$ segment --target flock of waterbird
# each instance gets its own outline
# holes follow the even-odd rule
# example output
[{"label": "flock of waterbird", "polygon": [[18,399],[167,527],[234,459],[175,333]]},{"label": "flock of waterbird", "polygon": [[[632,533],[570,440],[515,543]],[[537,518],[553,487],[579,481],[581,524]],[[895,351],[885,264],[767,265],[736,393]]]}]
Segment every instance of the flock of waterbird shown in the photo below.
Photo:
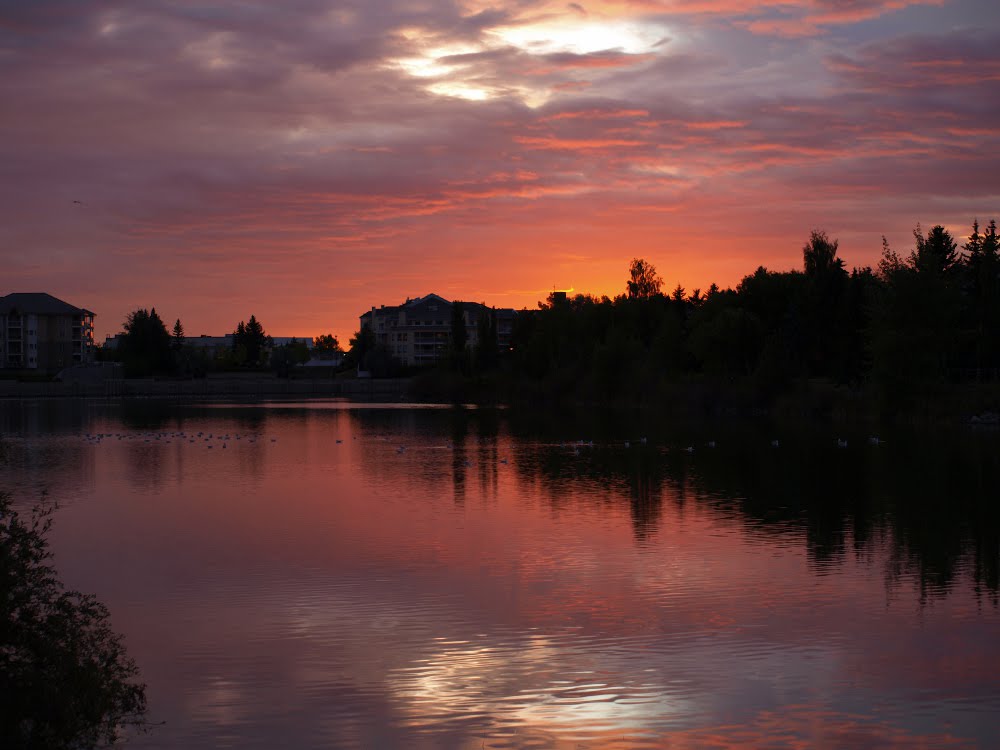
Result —
[{"label": "flock of waterbird", "polygon": [[[253,444],[266,439],[258,433],[224,433],[173,431],[161,432],[140,432],[88,433],[82,437],[84,441],[96,445],[109,441],[157,444],[185,443],[198,445],[208,449],[219,448],[226,449],[230,443],[241,442]],[[580,455],[582,449],[595,447],[594,441],[581,439],[573,442],[559,442],[552,445],[561,449],[572,451],[573,455]],[[642,446],[648,445],[649,441],[645,436],[635,441],[627,439],[617,444],[626,449],[632,448],[633,442]],[[885,441],[877,436],[869,436],[868,445],[877,446],[883,445]],[[836,438],[836,447],[843,449],[848,448],[848,439]],[[396,454],[404,454],[408,449],[407,444],[397,444]],[[709,440],[703,444],[706,449],[714,449],[718,446],[715,440]],[[770,441],[771,448],[781,448],[780,439],[774,439]],[[694,453],[696,449],[694,445],[689,445],[680,450],[687,453]],[[455,444],[449,441],[442,447],[454,451]],[[383,436],[379,439],[387,442],[392,441],[390,437]],[[500,463],[505,464],[509,463],[508,458],[500,458]],[[273,443],[277,442],[277,437],[270,437],[269,441]],[[337,438],[334,443],[343,444],[343,439]],[[467,466],[472,463],[466,460]],[[352,438],[357,441],[357,435]]]},{"label": "flock of waterbird", "polygon": [[[556,447],[562,450],[570,451],[577,456],[581,455],[582,449],[595,447],[594,441],[581,439],[576,441],[545,444],[549,447]],[[621,442],[604,444],[608,447],[620,446],[626,449],[632,448],[634,443],[642,446],[649,445],[647,437],[642,437],[637,440],[626,439]],[[421,445],[420,448],[443,448],[449,450],[454,450],[456,446],[450,440],[441,445]],[[869,445],[876,446],[884,445],[885,441],[877,436],[870,436],[867,441]],[[403,444],[398,444],[394,450],[399,455],[405,454],[410,446]],[[836,438],[836,447],[843,449],[848,448],[848,440],[841,438]],[[708,449],[714,449],[718,446],[716,440],[710,440],[704,443],[704,447]],[[694,453],[697,448],[693,445],[688,445],[680,450],[687,453]],[[770,441],[771,448],[781,448],[781,443],[778,438]],[[376,437],[379,441],[391,442],[393,438],[386,436]],[[498,460],[502,464],[510,463],[508,458],[502,458]],[[337,444],[343,441],[338,439]],[[466,466],[471,462],[466,461]],[[357,440],[356,436],[352,439]]]},{"label": "flock of waterbird", "polygon": [[[243,441],[247,443],[255,443],[263,439],[261,435],[254,433],[247,434],[235,433],[220,433],[175,431],[173,432],[142,432],[88,433],[83,436],[84,441],[96,445],[109,441],[158,444],[182,443],[197,444],[209,449],[220,447],[225,450],[230,442]],[[277,438],[272,437],[269,442],[277,442]]]}]

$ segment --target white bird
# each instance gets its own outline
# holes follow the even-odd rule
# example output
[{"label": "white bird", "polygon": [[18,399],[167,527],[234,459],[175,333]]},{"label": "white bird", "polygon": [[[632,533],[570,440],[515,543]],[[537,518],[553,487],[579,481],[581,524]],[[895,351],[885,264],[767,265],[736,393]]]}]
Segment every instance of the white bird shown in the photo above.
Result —
[{"label": "white bird", "polygon": [[707,447],[714,449],[716,446],[716,442],[713,440],[709,441],[708,440]]},{"label": "white bird", "polygon": [[837,444],[839,448],[845,448],[848,446],[848,442],[846,439],[842,439],[838,438],[837,440]]},{"label": "white bird", "polygon": [[779,440],[776,439],[771,441],[771,446],[777,448],[780,444]]}]

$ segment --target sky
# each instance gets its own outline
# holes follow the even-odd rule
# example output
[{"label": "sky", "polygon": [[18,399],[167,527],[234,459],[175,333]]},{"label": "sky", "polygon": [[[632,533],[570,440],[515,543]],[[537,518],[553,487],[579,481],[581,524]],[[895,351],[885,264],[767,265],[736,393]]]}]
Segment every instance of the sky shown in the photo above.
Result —
[{"label": "sky", "polygon": [[655,265],[668,289],[734,285],[760,265],[776,271],[802,267],[802,247],[814,228],[837,238],[848,268],[877,263],[884,234],[897,252],[912,250],[914,226],[942,224],[961,238],[976,219],[1000,218],[1000,7],[995,0],[606,0],[568,3],[543,0],[240,0],[0,0],[0,293],[44,291],[95,312],[98,339],[118,331],[131,309],[155,307],[169,326],[180,317],[188,335],[221,335],[254,313],[273,336],[336,334],[345,346],[366,309],[429,293],[501,307],[533,308],[554,289],[614,296],[624,292],[629,260],[641,256]]}]

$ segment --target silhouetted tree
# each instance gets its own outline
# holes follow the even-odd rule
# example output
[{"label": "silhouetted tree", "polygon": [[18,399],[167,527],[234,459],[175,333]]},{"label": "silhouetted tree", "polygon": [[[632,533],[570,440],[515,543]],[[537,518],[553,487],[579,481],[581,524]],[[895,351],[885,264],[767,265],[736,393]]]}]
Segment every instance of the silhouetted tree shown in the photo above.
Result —
[{"label": "silhouetted tree", "polygon": [[121,637],[110,628],[108,610],[93,596],[66,590],[54,571],[46,537],[51,524],[52,506],[43,506],[26,519],[12,509],[9,496],[0,493],[0,697],[0,737],[4,748],[67,750],[115,743],[123,726],[144,726],[145,686],[135,681],[139,670],[128,656]]},{"label": "silhouetted tree", "polygon": [[803,252],[805,271],[806,276],[812,278],[830,273],[837,270],[842,270],[844,266],[843,260],[836,257],[839,242],[835,240],[831,242],[825,231],[813,230],[810,235],[810,239],[804,247]]},{"label": "silhouetted tree", "polygon": [[630,277],[627,283],[627,296],[631,299],[647,299],[660,293],[663,281],[658,275],[654,266],[643,259],[634,258],[631,262],[629,269]]},{"label": "silhouetted tree", "polygon": [[466,353],[467,335],[463,302],[453,301],[451,309],[451,319],[450,346],[452,365],[455,370],[464,370],[467,357]]},{"label": "silhouetted tree", "polygon": [[977,377],[982,378],[985,367],[994,370],[1000,367],[1000,279],[1000,243],[995,220],[991,220],[985,233],[980,233],[978,221],[974,221],[972,233],[963,248],[965,287],[970,300],[967,313],[975,341],[974,359],[971,363],[975,368]]},{"label": "silhouetted tree", "polygon": [[130,376],[144,376],[171,371],[173,363],[171,338],[163,322],[154,308],[147,310],[143,308],[129,313],[123,325],[124,335],[120,344],[120,356],[124,364],[126,374]]},{"label": "silhouetted tree", "polygon": [[175,322],[172,330],[173,346],[175,351],[179,350],[183,347],[185,339],[185,333],[184,328],[179,318]]},{"label": "silhouetted tree", "polygon": [[252,314],[248,322],[240,321],[235,332],[233,346],[238,363],[241,361],[249,367],[258,367],[267,355],[272,343],[271,337],[267,335],[262,325]]},{"label": "silhouetted tree", "polygon": [[313,338],[313,350],[319,353],[337,353],[342,351],[341,346],[337,338],[331,334],[324,334]]},{"label": "silhouetted tree", "polygon": [[279,377],[288,378],[295,367],[308,361],[310,356],[308,347],[305,342],[292,338],[287,344],[273,348],[270,355],[270,364],[272,369]]},{"label": "silhouetted tree", "polygon": [[818,229],[811,232],[803,250],[803,271],[772,271],[760,266],[733,290],[711,285],[706,293],[687,296],[679,283],[668,298],[660,293],[662,281],[648,262],[633,259],[626,294],[613,300],[555,292],[534,311],[521,313],[515,321],[509,365],[519,389],[549,399],[561,397],[604,400],[625,397],[633,401],[658,392],[671,380],[701,374],[709,382],[741,378],[756,398],[769,399],[789,390],[796,381],[829,394],[831,409],[840,383],[860,387],[872,382],[892,411],[909,410],[921,399],[926,403],[967,370],[995,378],[1000,365],[1000,253],[994,222],[986,232],[975,226],[960,258],[953,238],[942,227],[915,233],[916,247],[904,260],[883,240],[883,254],[876,270],[856,267],[849,274],[838,254],[839,242]]},{"label": "silhouetted tree", "polygon": [[366,369],[366,360],[369,353],[375,348],[375,337],[374,333],[369,325],[365,324],[355,334],[349,341],[349,350],[345,358],[345,365],[361,369]]},{"label": "silhouetted tree", "polygon": [[497,329],[496,317],[495,312],[483,310],[477,318],[477,340],[475,354],[476,368],[480,371],[488,370],[494,368],[498,362]]},{"label": "silhouetted tree", "polygon": [[843,260],[837,257],[839,241],[831,241],[824,231],[813,230],[803,250],[804,276],[799,287],[795,308],[800,318],[799,339],[807,375],[833,377],[839,380],[846,379],[844,359],[850,355],[851,343],[847,340],[848,312],[845,308],[847,277]]},{"label": "silhouetted tree", "polygon": [[926,239],[922,236],[919,224],[913,233],[916,241],[916,247],[910,256],[911,266],[919,273],[941,276],[947,275],[954,269],[958,261],[957,244],[949,232],[939,225],[934,226],[928,233]]},{"label": "silhouetted tree", "polygon": [[941,226],[934,227],[924,239],[918,226],[914,233],[916,247],[905,263],[885,245],[879,275],[883,285],[872,320],[871,333],[874,375],[887,410],[893,412],[912,409],[918,402],[939,394],[958,361],[958,355],[963,347],[960,326],[962,314],[962,298],[954,271],[957,260],[956,243]]}]

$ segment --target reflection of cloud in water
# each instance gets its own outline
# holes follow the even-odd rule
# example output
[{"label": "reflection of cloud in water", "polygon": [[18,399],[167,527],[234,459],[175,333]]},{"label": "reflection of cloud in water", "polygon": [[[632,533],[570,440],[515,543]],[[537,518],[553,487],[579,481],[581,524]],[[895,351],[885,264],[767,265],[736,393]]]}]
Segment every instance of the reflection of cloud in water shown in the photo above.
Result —
[{"label": "reflection of cloud in water", "polygon": [[[291,605],[286,635],[313,645],[294,668],[299,690],[311,694],[352,684],[357,693],[385,694],[399,725],[421,734],[495,737],[513,732],[526,736],[540,733],[556,741],[590,741],[610,735],[638,738],[693,728],[726,715],[740,721],[805,696],[831,691],[842,660],[835,645],[792,647],[735,634],[707,637],[696,632],[627,638],[586,632],[583,628],[537,629],[497,629],[484,622],[469,622],[456,598],[416,599],[388,587],[364,590],[359,586],[336,587],[321,598],[311,597]],[[725,667],[730,658],[754,667],[732,675]]]},{"label": "reflection of cloud in water", "polygon": [[189,694],[187,698],[187,709],[195,721],[222,727],[241,724],[248,719],[248,705],[246,691],[233,681],[215,677],[202,687]]},{"label": "reflection of cloud in water", "polygon": [[607,732],[638,732],[690,713],[691,699],[671,693],[661,682],[650,680],[652,670],[633,669],[638,655],[628,656],[618,647],[606,652],[595,639],[581,639],[573,632],[553,635],[522,634],[507,641],[491,644],[487,635],[480,642],[436,643],[437,650],[415,664],[391,673],[389,689],[402,701],[411,726],[432,726],[448,721],[465,722],[476,716],[495,729],[522,727],[529,730],[582,739]]}]

